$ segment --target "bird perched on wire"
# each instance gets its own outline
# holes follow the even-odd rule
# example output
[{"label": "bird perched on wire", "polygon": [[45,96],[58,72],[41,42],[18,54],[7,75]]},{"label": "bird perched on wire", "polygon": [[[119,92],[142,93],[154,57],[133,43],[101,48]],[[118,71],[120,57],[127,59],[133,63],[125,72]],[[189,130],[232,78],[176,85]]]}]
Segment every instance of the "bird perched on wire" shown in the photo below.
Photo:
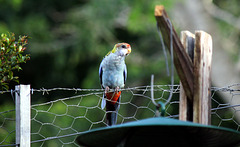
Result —
[{"label": "bird perched on wire", "polygon": [[102,109],[104,109],[106,105],[106,110],[107,114],[106,115],[107,123],[109,126],[117,124],[116,123],[117,119],[117,115],[119,107],[119,103],[121,98],[121,93],[120,88],[123,88],[125,84],[127,76],[127,70],[125,62],[125,57],[129,55],[131,52],[131,46],[127,43],[117,43],[119,44],[115,44],[114,48],[104,57],[101,63],[99,68],[99,72],[100,82],[103,89],[105,89],[101,105]]}]

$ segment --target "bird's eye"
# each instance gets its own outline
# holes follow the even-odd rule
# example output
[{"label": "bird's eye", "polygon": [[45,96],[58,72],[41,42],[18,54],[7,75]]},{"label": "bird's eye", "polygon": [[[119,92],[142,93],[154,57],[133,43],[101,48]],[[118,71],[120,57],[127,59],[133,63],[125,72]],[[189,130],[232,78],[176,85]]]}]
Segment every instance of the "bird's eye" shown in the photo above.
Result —
[{"label": "bird's eye", "polygon": [[126,46],[124,45],[120,46],[123,48],[126,48]]}]

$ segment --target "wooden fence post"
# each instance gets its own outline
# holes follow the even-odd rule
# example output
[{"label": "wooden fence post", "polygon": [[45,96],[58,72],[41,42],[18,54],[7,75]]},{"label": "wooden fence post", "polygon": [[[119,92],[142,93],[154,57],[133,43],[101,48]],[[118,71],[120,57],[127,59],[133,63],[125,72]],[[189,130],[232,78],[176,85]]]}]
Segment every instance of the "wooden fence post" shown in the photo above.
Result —
[{"label": "wooden fence post", "polygon": [[[189,32],[183,32],[182,37],[182,42],[178,37],[176,32],[169,20],[167,13],[162,5],[157,5],[155,8],[155,16],[157,23],[157,25],[162,34],[164,41],[165,45],[170,49],[170,35],[172,35],[173,43],[174,57],[174,63],[177,70],[178,75],[181,81],[180,104],[180,114],[179,119],[184,120],[189,120],[198,123],[209,125],[211,122],[211,90],[210,92],[211,84],[210,73],[211,69],[212,55],[212,39],[210,35],[202,31],[195,31],[195,41],[194,39],[194,35]],[[170,32],[172,29],[172,34]],[[192,50],[194,47],[194,51]]]},{"label": "wooden fence post", "polygon": [[212,40],[211,35],[205,32],[201,31],[196,31],[195,34],[195,39],[194,60],[194,86],[193,111],[193,120],[194,122],[203,124],[207,125],[211,124],[211,75],[210,77],[212,58]]},{"label": "wooden fence post", "polygon": [[19,85],[15,86],[15,88],[16,92],[15,93],[16,113],[16,144],[17,144],[22,147],[30,147],[31,143],[31,134],[30,136],[31,130],[31,124],[30,126],[31,118],[31,101],[30,96],[31,98],[30,89],[30,85]]},{"label": "wooden fence post", "polygon": [[[179,119],[185,121],[193,121],[193,103],[192,98],[188,98],[186,94],[182,84],[180,80],[180,95],[179,112]],[[182,31],[181,34],[181,41],[185,50],[188,54],[192,62],[193,62],[194,55],[194,51],[195,35],[188,31]]]},{"label": "wooden fence post", "polygon": [[[172,35],[173,50],[174,52],[174,61],[175,67],[180,78],[184,89],[187,96],[191,99],[193,98],[193,64],[185,51],[181,42],[173,26],[172,24],[171,26],[167,13],[162,5],[157,5],[155,8],[155,16],[157,23],[157,25],[162,34],[164,41],[165,44],[169,50],[170,52],[170,36]],[[172,28],[172,34],[170,32]]]}]

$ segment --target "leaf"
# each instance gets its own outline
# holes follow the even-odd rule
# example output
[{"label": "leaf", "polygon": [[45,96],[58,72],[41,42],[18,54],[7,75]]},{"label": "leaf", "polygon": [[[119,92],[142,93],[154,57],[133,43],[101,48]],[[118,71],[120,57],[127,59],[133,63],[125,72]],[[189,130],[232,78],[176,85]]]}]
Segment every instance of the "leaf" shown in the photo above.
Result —
[{"label": "leaf", "polygon": [[12,80],[13,78],[13,72],[11,71],[10,70],[8,76],[9,80]]}]

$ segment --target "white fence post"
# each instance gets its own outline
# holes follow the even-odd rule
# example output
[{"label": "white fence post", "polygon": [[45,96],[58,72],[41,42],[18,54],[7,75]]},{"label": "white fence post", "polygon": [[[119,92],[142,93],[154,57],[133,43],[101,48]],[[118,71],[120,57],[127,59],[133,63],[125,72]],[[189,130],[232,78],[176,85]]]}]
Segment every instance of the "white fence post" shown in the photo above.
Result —
[{"label": "white fence post", "polygon": [[31,102],[30,85],[18,85],[14,87],[16,91],[15,93],[16,113],[16,144],[17,144],[21,147],[30,147],[31,141],[31,134],[30,136],[31,130],[31,123],[30,125],[31,119]]}]

